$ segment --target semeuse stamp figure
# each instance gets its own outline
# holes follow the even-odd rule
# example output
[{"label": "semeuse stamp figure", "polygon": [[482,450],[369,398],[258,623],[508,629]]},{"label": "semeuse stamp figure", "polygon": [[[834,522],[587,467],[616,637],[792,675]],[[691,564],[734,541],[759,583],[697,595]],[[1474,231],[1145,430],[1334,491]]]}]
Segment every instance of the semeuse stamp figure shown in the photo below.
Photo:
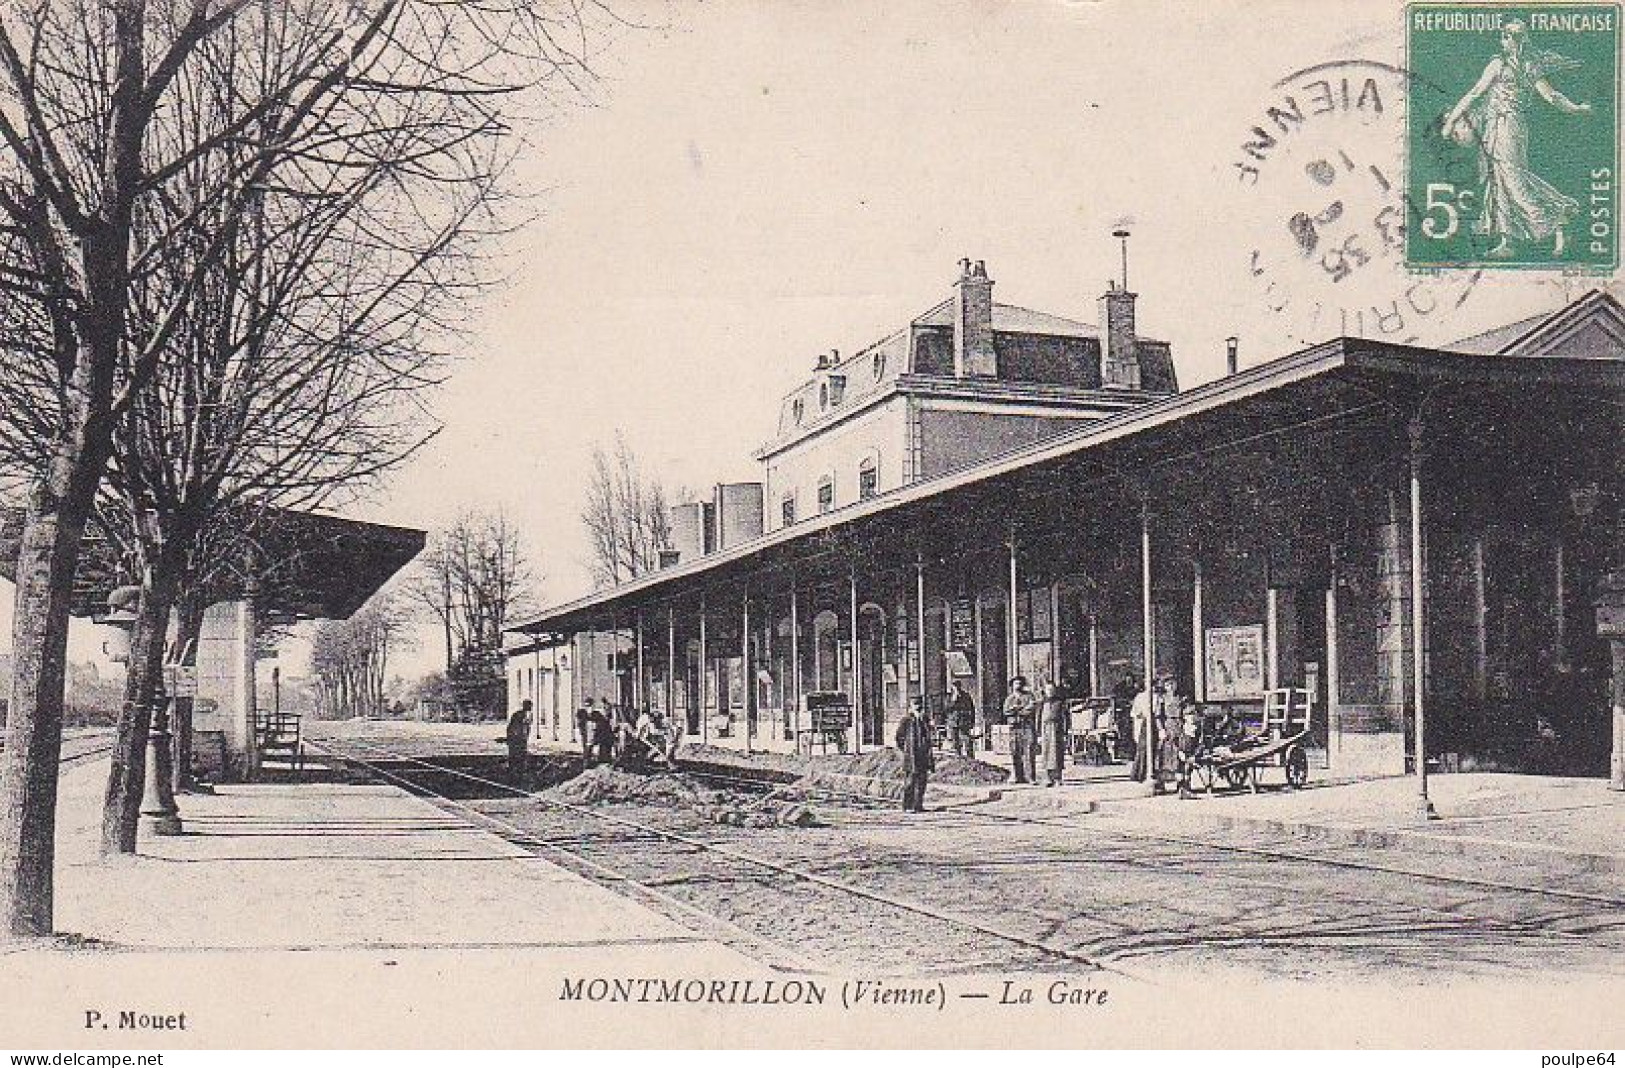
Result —
[{"label": "semeuse stamp figure", "polygon": [[1475,144],[1480,154],[1481,211],[1473,230],[1497,238],[1497,244],[1487,254],[1493,257],[1511,256],[1511,239],[1538,241],[1552,238],[1552,257],[1561,258],[1566,246],[1566,229],[1579,213],[1579,201],[1558,190],[1533,171],[1529,158],[1529,128],[1535,96],[1567,114],[1590,113],[1591,104],[1573,102],[1552,86],[1548,75],[1579,66],[1572,60],[1531,46],[1525,24],[1516,20],[1506,23],[1500,38],[1501,52],[1490,59],[1480,77],[1442,121],[1442,133],[1461,144]]}]

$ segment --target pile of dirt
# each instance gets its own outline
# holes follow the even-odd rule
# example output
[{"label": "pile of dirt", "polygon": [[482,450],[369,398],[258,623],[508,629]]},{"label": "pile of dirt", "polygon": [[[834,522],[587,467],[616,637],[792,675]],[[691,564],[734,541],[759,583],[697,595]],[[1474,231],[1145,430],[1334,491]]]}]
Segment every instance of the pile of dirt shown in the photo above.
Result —
[{"label": "pile of dirt", "polygon": [[[860,795],[891,800],[901,799],[903,786],[903,762],[900,752],[890,747],[859,754],[822,758],[811,764],[807,772],[788,788],[788,792],[805,795],[822,791]],[[938,753],[930,781],[939,784],[961,786],[978,786],[998,784],[1007,781],[1009,775],[1004,769],[951,753]]]},{"label": "pile of dirt", "polygon": [[1003,783],[1009,780],[1009,773],[1006,769],[974,759],[967,758],[951,753],[938,753],[933,780],[950,785],[990,785]]},{"label": "pile of dirt", "polygon": [[649,775],[630,773],[608,765],[599,765],[545,791],[543,797],[564,803],[582,805],[630,803],[679,808],[694,808],[715,802],[718,793],[683,775]]},{"label": "pile of dirt", "polygon": [[817,817],[806,805],[773,795],[759,796],[709,788],[692,777],[680,773],[651,775],[631,773],[602,764],[540,794],[542,798],[572,805],[637,804],[691,811],[708,822],[754,828],[781,826],[807,827],[817,825]]}]

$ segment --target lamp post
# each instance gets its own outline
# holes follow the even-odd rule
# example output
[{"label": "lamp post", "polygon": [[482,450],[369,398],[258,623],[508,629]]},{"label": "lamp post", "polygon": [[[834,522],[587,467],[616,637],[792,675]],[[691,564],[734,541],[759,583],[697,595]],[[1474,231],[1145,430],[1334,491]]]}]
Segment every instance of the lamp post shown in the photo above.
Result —
[{"label": "lamp post", "polygon": [[[161,678],[156,683],[153,713],[148,732],[148,755],[145,763],[144,794],[141,810],[141,823],[149,833],[160,836],[178,836],[184,831],[172,789],[173,771],[172,737],[169,727],[169,698]],[[95,622],[112,629],[103,650],[113,662],[125,664],[128,672],[131,652],[131,636],[138,619],[136,608],[139,604],[141,592],[138,586],[126,585],[115,588],[108,597],[108,611]]]}]

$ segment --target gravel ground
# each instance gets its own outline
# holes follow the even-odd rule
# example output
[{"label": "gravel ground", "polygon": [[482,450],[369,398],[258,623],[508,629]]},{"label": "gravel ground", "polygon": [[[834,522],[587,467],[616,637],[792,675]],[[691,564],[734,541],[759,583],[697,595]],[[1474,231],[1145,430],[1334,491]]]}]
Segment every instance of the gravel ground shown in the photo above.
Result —
[{"label": "gravel ground", "polygon": [[[1127,825],[1097,816],[1045,822],[1020,821],[993,805],[911,816],[874,804],[814,800],[821,826],[744,828],[716,824],[692,808],[621,799],[596,810],[734,850],[968,920],[927,917],[871,898],[807,882],[498,790],[468,802],[537,840],[557,844],[835,971],[910,974],[965,971],[1088,971],[1085,964],[1036,951],[970,926],[1005,932],[1140,971],[1208,975],[1333,978],[1421,984],[1440,977],[1526,977],[1533,970],[1564,977],[1625,974],[1625,910],[1614,906],[1298,859],[1256,856],[1225,848],[1225,840],[1153,841]],[[1492,864],[1439,860],[1438,874],[1519,883]],[[1364,852],[1326,849],[1326,861],[1370,861]],[[1574,888],[1608,896],[1611,883],[1597,879]],[[1303,843],[1281,843],[1286,852],[1307,853]],[[673,918],[693,922],[675,907]]]}]

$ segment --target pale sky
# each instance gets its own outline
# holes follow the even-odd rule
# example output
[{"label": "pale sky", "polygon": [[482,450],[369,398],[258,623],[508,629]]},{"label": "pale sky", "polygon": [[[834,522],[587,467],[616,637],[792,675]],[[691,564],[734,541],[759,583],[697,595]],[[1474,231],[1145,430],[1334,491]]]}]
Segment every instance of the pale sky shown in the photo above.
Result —
[{"label": "pale sky", "polygon": [[[361,517],[432,529],[464,507],[504,507],[547,572],[545,600],[558,603],[586,591],[586,546],[578,518],[591,446],[619,429],[660,477],[695,487],[757,475],[748,454],[772,432],[779,397],[808,374],[819,351],[859,349],[946,297],[962,256],[986,260],[998,300],[1095,322],[1095,299],[1119,267],[1113,224],[1131,218],[1130,271],[1142,334],[1170,340],[1184,387],[1222,374],[1224,337],[1239,335],[1244,366],[1300,349],[1304,323],[1276,313],[1249,260],[1252,248],[1284,249],[1286,218],[1319,207],[1290,145],[1268,183],[1246,190],[1232,164],[1288,73],[1349,58],[1404,62],[1400,4],[1345,3],[962,2],[796,3],[759,1],[621,8],[669,28],[626,33],[601,60],[597,101],[527,133],[534,145],[518,176],[539,215],[500,251],[512,281],[477,313],[479,325],[437,406],[446,431]],[[1481,285],[1463,307],[1424,323],[1417,340],[1438,344],[1559,304],[1592,283],[1527,272]],[[1399,180],[1402,102],[1389,96],[1385,116],[1303,134],[1304,151],[1375,153]],[[1370,300],[1393,298],[1409,283],[1394,264],[1377,263]],[[75,658],[98,645],[76,627]],[[415,660],[434,667],[432,639]]]}]

